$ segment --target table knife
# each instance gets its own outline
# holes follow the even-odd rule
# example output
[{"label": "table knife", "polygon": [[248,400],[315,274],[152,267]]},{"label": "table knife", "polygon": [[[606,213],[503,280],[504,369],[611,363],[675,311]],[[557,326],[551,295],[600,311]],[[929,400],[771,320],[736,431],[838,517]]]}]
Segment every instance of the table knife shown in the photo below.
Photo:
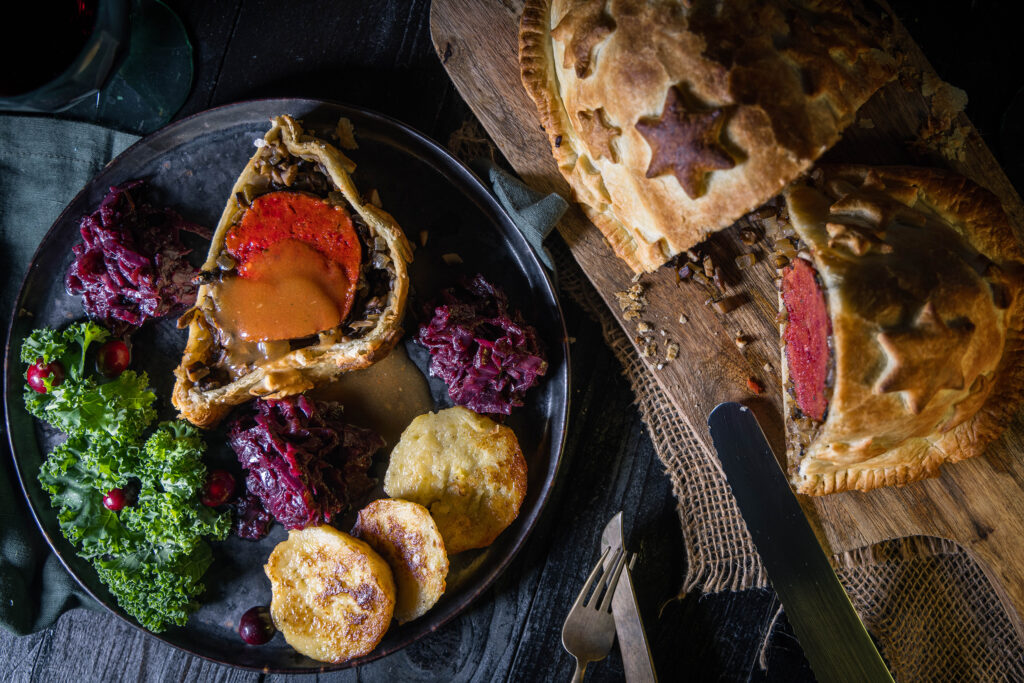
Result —
[{"label": "table knife", "polygon": [[[644,683],[657,681],[645,632],[636,599],[631,575],[632,561],[630,561],[622,572],[612,599],[612,608],[625,675],[627,683]],[[622,525],[622,512],[620,511],[608,523],[602,535],[601,547],[602,551],[608,547],[614,549],[624,544]]]},{"label": "table knife", "polygon": [[837,681],[892,682],[892,677],[849,599],[812,530],[754,415],[748,408],[737,403],[721,403],[710,413],[708,424],[718,458],[770,579],[816,678],[822,683]]}]

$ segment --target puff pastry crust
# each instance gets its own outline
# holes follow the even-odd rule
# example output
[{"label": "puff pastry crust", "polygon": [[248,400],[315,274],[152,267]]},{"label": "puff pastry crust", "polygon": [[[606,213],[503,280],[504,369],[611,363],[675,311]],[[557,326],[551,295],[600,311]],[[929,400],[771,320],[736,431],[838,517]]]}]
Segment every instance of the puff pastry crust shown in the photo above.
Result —
[{"label": "puff pastry crust", "polygon": [[784,397],[787,421],[787,452],[792,482],[799,492],[814,495],[906,484],[938,473],[939,465],[978,455],[1010,423],[1024,391],[1024,254],[997,197],[963,177],[936,170],[899,167],[838,166],[818,168],[807,182],[794,184],[786,192],[787,208],[804,256],[812,262],[827,303],[831,329],[831,361],[827,411],[821,423],[804,415],[796,402],[783,343]]},{"label": "puff pastry crust", "polygon": [[[404,234],[391,215],[362,198],[349,175],[356,165],[334,146],[306,132],[295,118],[284,115],[273,118],[262,144],[238,177],[215,231],[203,272],[216,278],[220,273],[225,240],[229,230],[242,218],[245,209],[238,198],[249,200],[262,194],[287,188],[279,172],[259,172],[277,155],[286,156],[285,162],[306,163],[313,174],[323,176],[324,194],[340,195],[361,226],[364,252],[361,289],[369,280],[385,287],[383,294],[364,294],[342,324],[296,346],[289,341],[256,344],[228,338],[216,323],[216,282],[200,285],[195,306],[183,315],[179,324],[188,326],[188,339],[181,363],[175,371],[176,382],[171,400],[183,418],[203,428],[215,425],[232,407],[257,397],[276,398],[301,393],[344,372],[364,368],[386,356],[402,336],[402,322],[409,287],[408,268],[413,252]],[[368,305],[366,298],[379,300]]]},{"label": "puff pastry crust", "polygon": [[861,105],[895,73],[895,65],[874,36],[882,33],[839,1],[662,2],[627,0],[527,0],[519,31],[521,79],[537,107],[559,167],[586,214],[603,233],[614,250],[634,271],[653,271],[669,259],[773,197],[835,142]]}]

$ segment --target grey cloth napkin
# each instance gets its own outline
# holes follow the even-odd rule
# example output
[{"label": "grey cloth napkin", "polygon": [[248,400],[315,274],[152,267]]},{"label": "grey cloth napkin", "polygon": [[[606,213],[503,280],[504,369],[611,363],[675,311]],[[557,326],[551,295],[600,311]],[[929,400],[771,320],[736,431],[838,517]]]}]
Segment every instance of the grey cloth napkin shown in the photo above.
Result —
[{"label": "grey cloth napkin", "polygon": [[[90,124],[62,121],[41,117],[0,115],[0,313],[5,339],[14,301],[30,260],[44,234],[76,193],[116,155],[139,138]],[[39,534],[14,476],[5,428],[0,428],[0,482],[0,625],[19,636],[48,627],[66,610],[77,606],[98,607],[62,567]]]},{"label": "grey cloth napkin", "polygon": [[488,160],[480,159],[472,163],[473,170],[489,182],[499,202],[510,216],[516,226],[528,241],[540,260],[550,271],[554,271],[553,263],[550,255],[543,243],[566,210],[568,206],[565,200],[557,194],[544,195],[528,187],[517,178],[501,169]]}]

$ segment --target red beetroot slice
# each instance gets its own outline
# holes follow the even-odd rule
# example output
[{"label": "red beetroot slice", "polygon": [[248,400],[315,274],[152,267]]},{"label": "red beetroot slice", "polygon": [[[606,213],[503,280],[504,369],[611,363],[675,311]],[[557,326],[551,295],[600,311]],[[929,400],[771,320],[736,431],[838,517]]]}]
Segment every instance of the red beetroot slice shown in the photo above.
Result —
[{"label": "red beetroot slice", "polygon": [[818,285],[814,268],[805,259],[797,258],[785,270],[782,277],[782,298],[788,319],[783,341],[785,345],[790,379],[793,384],[796,402],[805,415],[817,421],[823,420],[827,404],[825,393],[829,356],[828,340],[831,333],[831,326],[824,296]]},{"label": "red beetroot slice", "polygon": [[257,197],[246,211],[241,221],[228,232],[225,241],[226,250],[239,262],[239,274],[244,278],[249,275],[246,265],[251,259],[279,241],[286,239],[297,239],[311,246],[330,260],[341,265],[351,283],[357,283],[361,258],[361,246],[350,216],[344,208],[330,204],[319,197],[298,192],[276,191]]}]

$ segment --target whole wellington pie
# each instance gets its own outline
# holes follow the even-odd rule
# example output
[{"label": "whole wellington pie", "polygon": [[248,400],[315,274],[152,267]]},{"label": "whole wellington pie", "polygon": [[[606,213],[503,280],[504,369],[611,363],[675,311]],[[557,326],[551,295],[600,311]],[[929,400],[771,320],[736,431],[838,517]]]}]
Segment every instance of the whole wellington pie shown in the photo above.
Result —
[{"label": "whole wellington pie", "polygon": [[893,59],[883,51],[876,36],[884,35],[865,13],[854,14],[844,2],[787,1],[673,2],[610,0],[527,0],[520,28],[520,63],[523,83],[536,104],[558,165],[588,217],[599,227],[615,251],[634,271],[650,271],[774,196],[836,142],[861,105],[896,73]]},{"label": "whole wellington pie", "polygon": [[798,254],[782,271],[780,280],[782,351],[788,458],[793,483],[799,492],[813,495],[902,484],[938,474],[939,465],[978,455],[1008,424],[1018,409],[1024,385],[1024,254],[997,197],[965,178],[938,170],[900,167],[823,166],[785,191]]}]

